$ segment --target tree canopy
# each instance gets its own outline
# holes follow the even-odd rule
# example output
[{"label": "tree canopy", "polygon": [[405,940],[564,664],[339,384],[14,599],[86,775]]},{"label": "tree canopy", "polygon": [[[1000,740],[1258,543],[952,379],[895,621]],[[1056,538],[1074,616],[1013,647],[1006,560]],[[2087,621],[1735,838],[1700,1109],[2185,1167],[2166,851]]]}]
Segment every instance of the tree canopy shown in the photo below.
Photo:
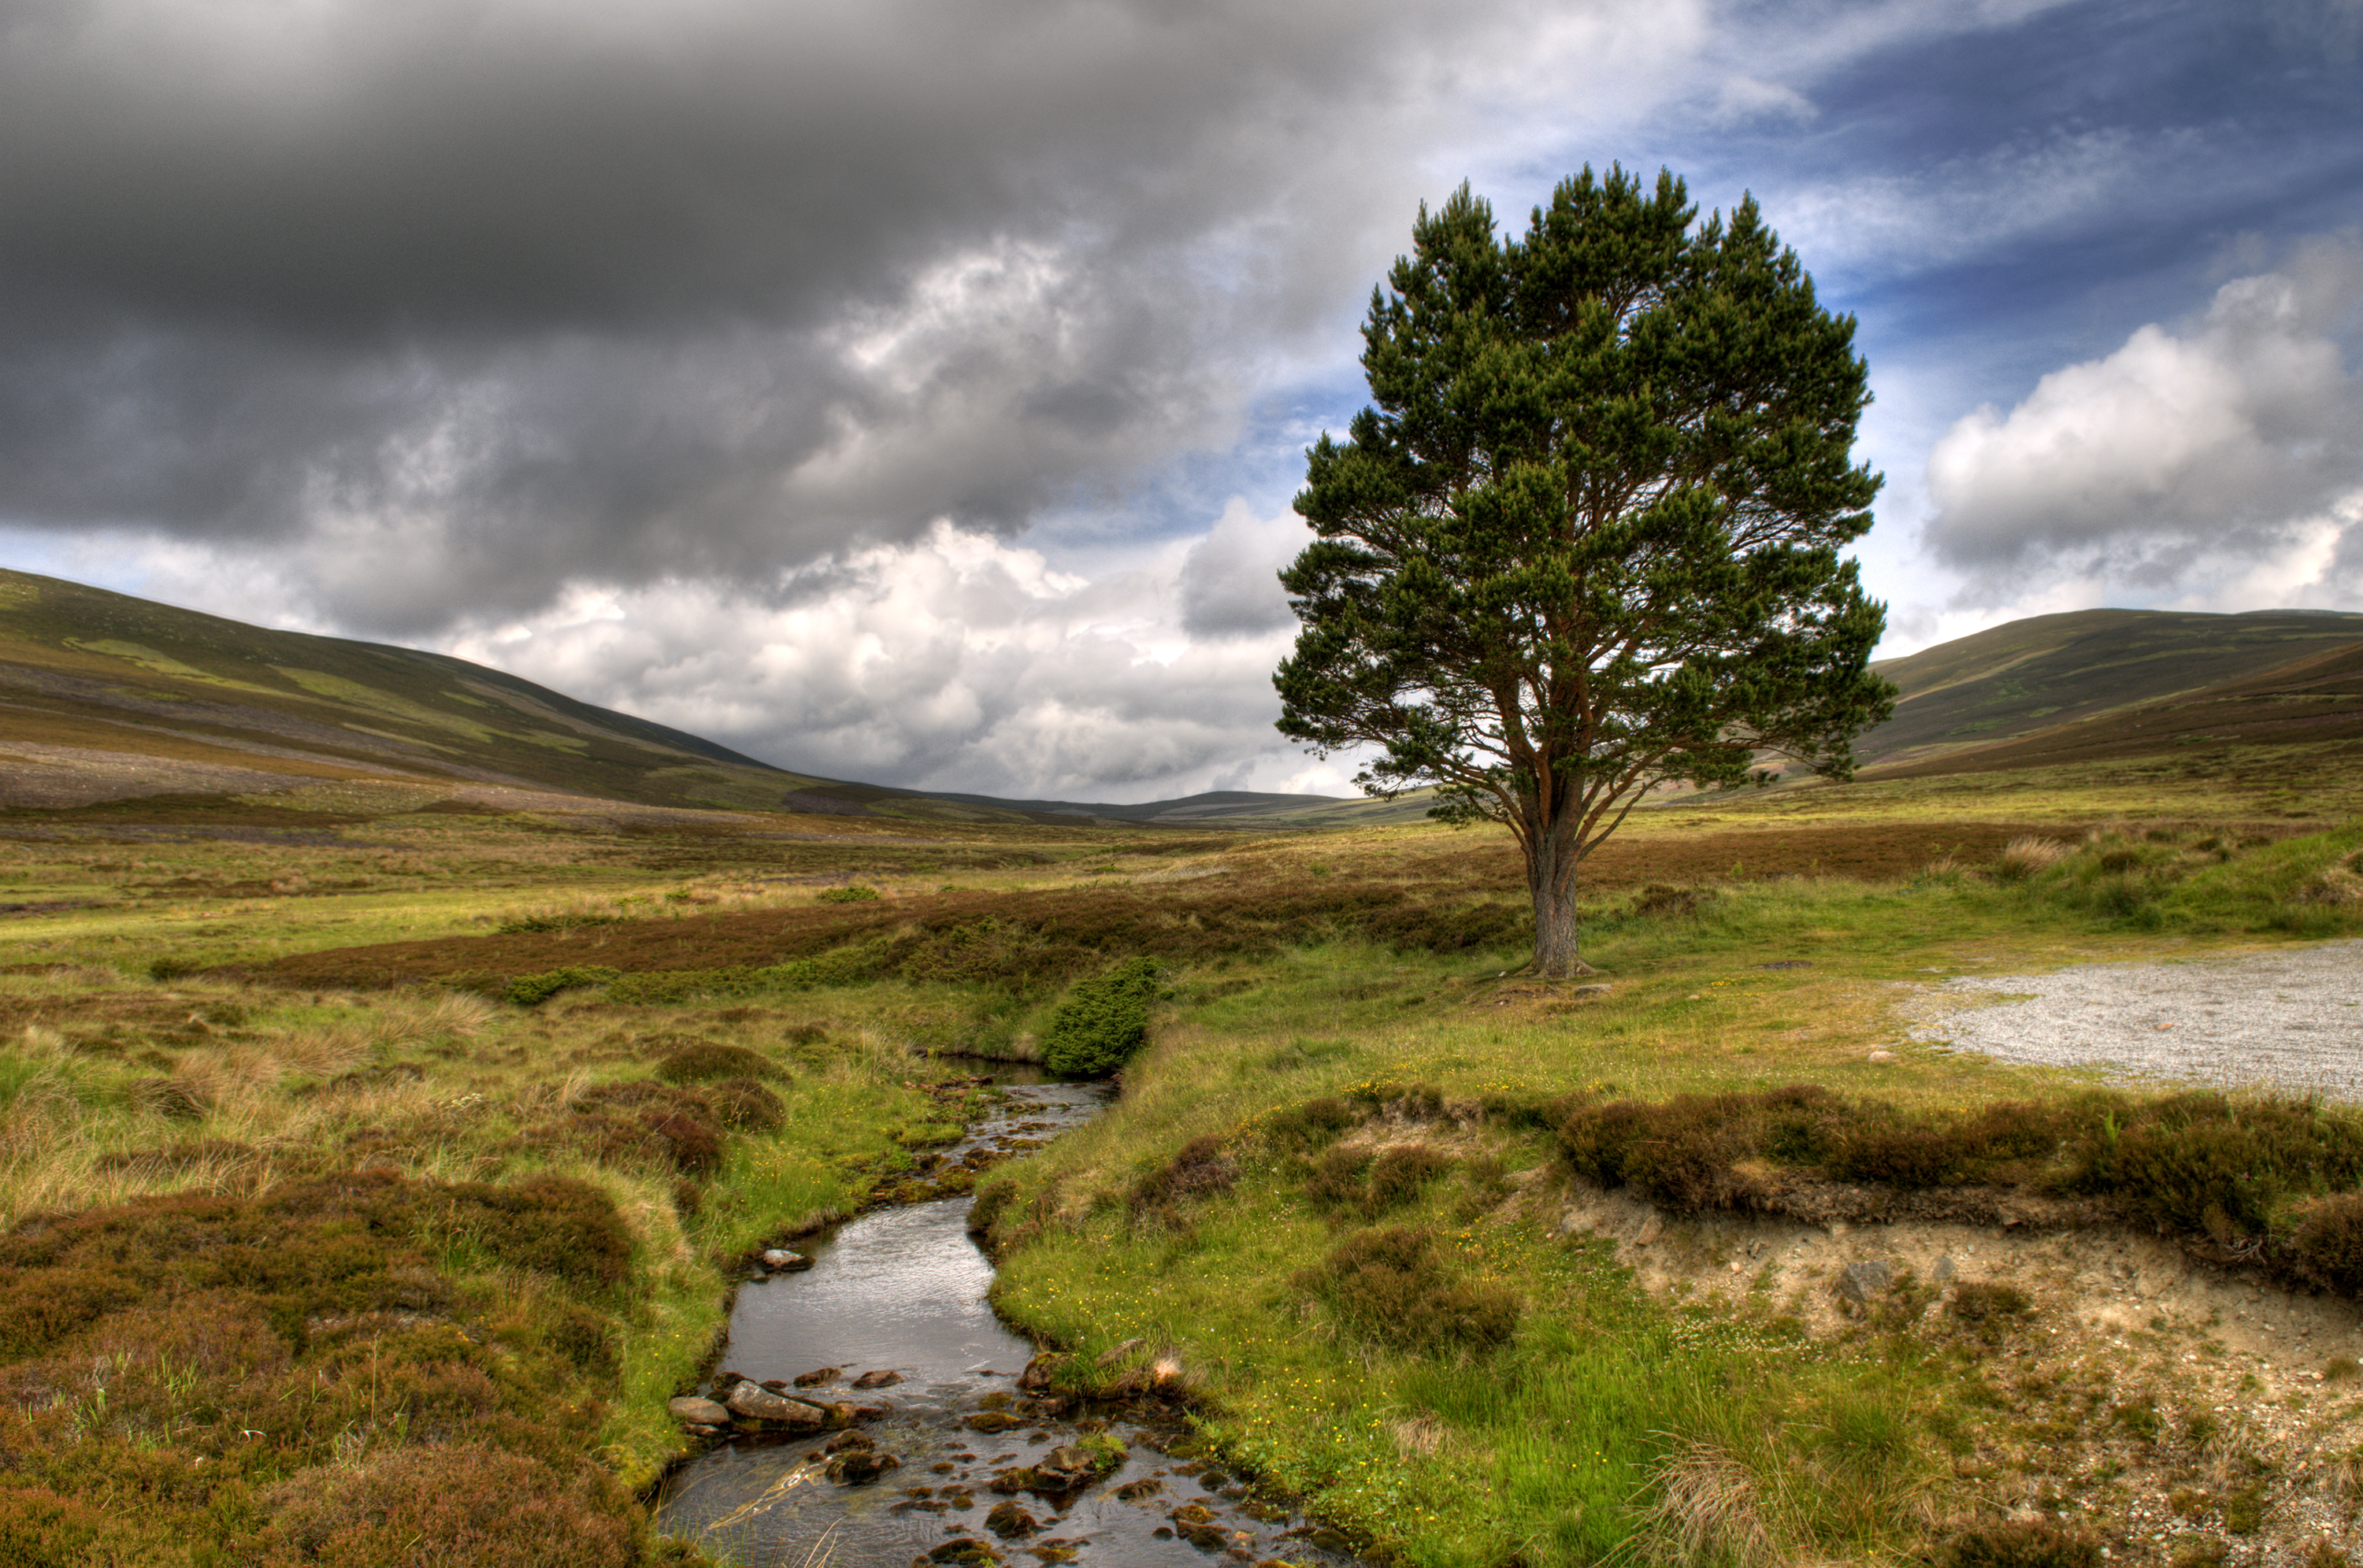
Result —
[{"label": "tree canopy", "polygon": [[1867,668],[1885,619],[1840,551],[1867,530],[1880,478],[1850,458],[1858,420],[1870,398],[1850,318],[1823,311],[1798,259],[1764,224],[1752,198],[1701,222],[1681,182],[1661,171],[1652,191],[1616,166],[1600,179],[1589,168],[1560,183],[1521,237],[1498,237],[1492,208],[1466,187],[1414,224],[1412,248],[1371,295],[1362,360],[1372,395],[1344,444],[1321,436],[1295,506],[1317,536],[1281,577],[1303,628],[1276,675],[1283,733],[1321,748],[1376,748],[1357,782],[1380,796],[1436,785],[1441,817],[1506,823],[1524,849],[1537,916],[1536,966],[1548,975],[1581,969],[1574,894],[1581,862],[1651,789],[1678,779],[1706,787],[1743,784],[1769,752],[1841,778],[1852,771],[1851,737],[1889,714],[1892,690]]}]

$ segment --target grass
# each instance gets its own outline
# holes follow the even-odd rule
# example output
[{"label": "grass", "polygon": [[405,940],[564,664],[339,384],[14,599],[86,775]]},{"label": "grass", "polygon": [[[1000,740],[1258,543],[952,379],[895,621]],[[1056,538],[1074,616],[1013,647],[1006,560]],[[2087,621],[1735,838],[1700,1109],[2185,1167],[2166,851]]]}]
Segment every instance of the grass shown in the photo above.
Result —
[{"label": "grass", "polygon": [[[1560,1233],[1552,1199],[1572,1179],[1561,1130],[1577,1106],[1725,1104],[1802,1080],[1903,1131],[1973,1127],[1981,1110],[2035,1099],[2091,1107],[2084,1081],[1899,1047],[1898,999],[1931,971],[2158,956],[2357,931],[2354,830],[2238,801],[2211,818],[2198,792],[2130,817],[2117,774],[2026,794],[1928,780],[1737,797],[1643,812],[1586,870],[1586,951],[1612,988],[1581,996],[1515,977],[1526,916],[1517,864],[1501,841],[1421,825],[1265,835],[965,823],[781,839],[757,816],[728,829],[422,812],[339,797],[309,825],[18,823],[1,881],[0,1238],[16,1275],[3,1304],[1,1533],[137,1562],[377,1562],[391,1518],[471,1561],[532,1562],[551,1540],[581,1540],[580,1562],[661,1562],[636,1495],[682,1446],[663,1401],[691,1383],[722,1327],[727,1278],[749,1250],[891,1190],[959,1114],[926,1052],[1033,1057],[1095,977],[1150,959],[1159,995],[1114,1113],[984,1183],[1005,1312],[1043,1337],[1093,1353],[1143,1340],[1107,1376],[1146,1378],[1167,1352],[1212,1442],[1383,1556],[1443,1564],[1593,1562],[1608,1556],[1879,1559],[1926,1548],[1946,1508],[1984,1484],[1954,1473],[1955,1443],[1990,1441],[1965,1393],[2036,1330],[2014,1310],[1955,1311],[1933,1341],[1869,1315],[1833,1340],[1747,1304],[1744,1276],[1718,1299],[1651,1297],[1600,1242]],[[2232,1217],[2342,1291],[2363,1274],[2363,1221],[2332,1201],[2346,1173],[2297,1168]]]}]

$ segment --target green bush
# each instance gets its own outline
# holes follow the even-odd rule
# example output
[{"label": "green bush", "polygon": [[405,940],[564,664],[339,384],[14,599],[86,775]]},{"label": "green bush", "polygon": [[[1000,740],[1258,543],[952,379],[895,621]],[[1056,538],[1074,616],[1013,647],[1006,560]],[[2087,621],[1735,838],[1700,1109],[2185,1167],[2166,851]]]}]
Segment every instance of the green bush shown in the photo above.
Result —
[{"label": "green bush", "polygon": [[619,979],[621,971],[606,966],[591,965],[571,965],[538,973],[516,977],[510,981],[504,993],[505,999],[516,1005],[529,1007],[538,1005],[563,989],[605,984]]},{"label": "green bush", "polygon": [[1044,1065],[1053,1072],[1069,1076],[1102,1076],[1117,1070],[1147,1043],[1149,1010],[1157,995],[1158,967],[1152,959],[1134,956],[1108,974],[1077,982],[1053,1015],[1040,1040]]},{"label": "green bush", "polygon": [[882,896],[875,888],[856,884],[827,889],[818,895],[817,901],[826,903],[846,903],[877,901]]}]

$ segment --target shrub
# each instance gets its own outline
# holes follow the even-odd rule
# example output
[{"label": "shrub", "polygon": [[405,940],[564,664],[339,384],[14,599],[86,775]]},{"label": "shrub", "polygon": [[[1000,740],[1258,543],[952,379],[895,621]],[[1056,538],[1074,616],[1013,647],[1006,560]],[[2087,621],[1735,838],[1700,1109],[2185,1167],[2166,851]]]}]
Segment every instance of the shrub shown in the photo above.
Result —
[{"label": "shrub", "polygon": [[1077,982],[1054,1013],[1041,1039],[1044,1065],[1052,1072],[1071,1076],[1102,1076],[1119,1068],[1147,1043],[1149,1008],[1157,994],[1158,967],[1152,959],[1135,956],[1106,975]]},{"label": "shrub", "polygon": [[1939,1551],[1938,1568],[2101,1568],[2102,1555],[2093,1539],[2046,1520],[1977,1525],[1959,1531]]},{"label": "shrub", "polygon": [[1374,1216],[1415,1201],[1427,1184],[1452,1168],[1453,1160],[1422,1144],[1404,1144],[1387,1149],[1371,1163],[1368,1178],[1367,1209]]},{"label": "shrub", "polygon": [[94,1559],[92,1554],[109,1521],[105,1510],[37,1485],[0,1485],[0,1568],[72,1568]]},{"label": "shrub", "polygon": [[[574,1113],[555,1132],[556,1138],[584,1147],[602,1163],[629,1165],[652,1164],[697,1177],[719,1168],[725,1153],[723,1117],[708,1092],[642,1080],[596,1087],[576,1097]],[[762,1115],[762,1103],[743,1096],[733,1096],[737,1107]]]},{"label": "shrub", "polygon": [[1186,1144],[1171,1160],[1142,1178],[1135,1187],[1130,1205],[1136,1212],[1152,1209],[1168,1210],[1180,1202],[1226,1194],[1232,1190],[1237,1169],[1236,1162],[1224,1149],[1220,1138],[1203,1136]]},{"label": "shrub", "polygon": [[1503,1288],[1473,1286],[1454,1280],[1436,1258],[1433,1235],[1424,1228],[1400,1227],[1361,1232],[1344,1241],[1324,1264],[1298,1275],[1297,1283],[1326,1300],[1343,1323],[1370,1339],[1413,1352],[1436,1353],[1457,1351],[1483,1354],[1508,1342],[1514,1333],[1523,1308],[1517,1294]]},{"label": "shrub", "polygon": [[726,1126],[739,1132],[760,1132],[776,1130],[785,1119],[785,1105],[778,1094],[764,1085],[749,1078],[729,1078],[707,1087],[704,1094]]},{"label": "shrub", "polygon": [[700,1084],[725,1078],[778,1078],[782,1072],[768,1057],[745,1046],[704,1041],[693,1041],[674,1050],[662,1058],[655,1069],[657,1077],[672,1084]]},{"label": "shrub", "polygon": [[605,984],[618,979],[622,972],[607,966],[592,965],[571,965],[538,973],[515,977],[503,992],[506,999],[516,1005],[529,1007],[538,1005],[563,989]]},{"label": "shrub", "polygon": [[2346,1192],[2323,1198],[2303,1208],[2288,1246],[2294,1269],[2304,1278],[2346,1296],[2363,1295],[2363,1193]]},{"label": "shrub", "polygon": [[817,902],[835,904],[873,901],[880,900],[881,894],[875,888],[855,884],[823,890],[817,897]]},{"label": "shrub", "polygon": [[314,1471],[291,1480],[270,1495],[266,1563],[338,1568],[386,1568],[390,1565],[467,1562],[477,1568],[631,1568],[638,1554],[619,1488],[585,1467],[571,1476],[541,1461],[473,1443],[428,1448],[403,1447],[348,1471]]},{"label": "shrub", "polygon": [[1325,1146],[1364,1120],[1359,1112],[1340,1099],[1324,1097],[1286,1108],[1273,1114],[1265,1124],[1265,1136],[1274,1146],[1284,1150],[1304,1151]]},{"label": "shrub", "polygon": [[2363,1123],[2313,1102],[2282,1099],[2235,1102],[2211,1090],[2170,1096],[2140,1107],[2121,1127],[2111,1120],[2081,1143],[2064,1184],[2069,1191],[2108,1195],[2132,1218],[2188,1235],[2204,1236],[2235,1252],[2254,1253],[2270,1237],[2277,1214],[2289,1203],[2308,1194],[2354,1188],[2363,1177]]},{"label": "shrub", "polygon": [[631,1254],[630,1233],[606,1193],[577,1178],[538,1174],[509,1186],[471,1182],[447,1187],[421,1183],[416,1202],[416,1227],[466,1234],[505,1265],[541,1273],[578,1286],[603,1290],[623,1281]]},{"label": "shrub", "polygon": [[1368,1149],[1333,1148],[1310,1165],[1305,1184],[1307,1195],[1318,1207],[1332,1208],[1360,1205],[1368,1192],[1364,1177],[1371,1157]]}]

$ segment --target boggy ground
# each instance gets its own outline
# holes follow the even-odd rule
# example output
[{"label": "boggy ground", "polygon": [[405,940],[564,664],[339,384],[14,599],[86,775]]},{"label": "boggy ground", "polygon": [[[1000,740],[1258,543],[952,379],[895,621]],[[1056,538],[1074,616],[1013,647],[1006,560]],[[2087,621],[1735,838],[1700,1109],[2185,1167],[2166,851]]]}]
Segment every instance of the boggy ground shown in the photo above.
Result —
[{"label": "boggy ground", "polygon": [[[349,789],[172,822],[52,816],[10,823],[0,898],[0,1537],[55,1562],[642,1562],[681,1553],[651,1536],[639,1491],[684,1445],[664,1402],[694,1385],[748,1253],[915,1181],[913,1153],[953,1135],[969,1070],[927,1052],[1023,1055],[1068,982],[1143,951],[1165,966],[1166,1010],[1112,1117],[987,1188],[1014,1318],[1070,1349],[1174,1348],[1206,1440],[1381,1553],[1417,1562],[1537,1564],[1692,1547],[1765,1560],[1931,1551],[1957,1523],[2030,1504],[1981,1458],[2006,1420],[1952,1355],[1873,1320],[1817,1340],[1805,1318],[1672,1301],[1636,1285],[1604,1242],[1559,1229],[1576,1186],[1557,1144],[1561,1099],[1818,1083],[1929,1113],[2069,1090],[2075,1079],[1940,1057],[1904,1042],[1892,988],[1934,967],[2150,955],[2354,931],[2342,889],[2356,835],[2283,803],[2196,797],[2085,843],[2123,802],[2123,781],[2047,792],[1991,776],[1950,798],[1936,782],[1697,803],[1640,817],[1592,869],[1589,949],[1613,983],[1604,996],[1496,978],[1521,960],[1523,889],[1503,843],[1426,827],[1293,834],[913,827],[856,832],[831,819],[431,811]],[[1389,1157],[1381,1130],[1400,1123],[1429,1154]],[[2257,1540],[2283,1539],[2272,1482]],[[2064,847],[2014,858],[2009,843],[2033,834]]]}]

